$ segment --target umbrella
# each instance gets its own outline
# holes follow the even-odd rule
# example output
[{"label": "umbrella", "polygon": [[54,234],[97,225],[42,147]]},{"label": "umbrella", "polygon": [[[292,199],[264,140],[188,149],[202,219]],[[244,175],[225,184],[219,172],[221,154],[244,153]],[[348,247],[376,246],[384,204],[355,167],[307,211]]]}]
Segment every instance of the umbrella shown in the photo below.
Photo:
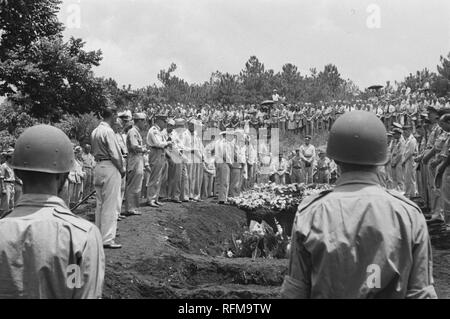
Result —
[{"label": "umbrella", "polygon": [[370,90],[378,90],[384,87],[381,85],[373,85],[367,88]]},{"label": "umbrella", "polygon": [[273,105],[275,102],[272,100],[266,100],[261,103],[262,106],[269,105]]}]

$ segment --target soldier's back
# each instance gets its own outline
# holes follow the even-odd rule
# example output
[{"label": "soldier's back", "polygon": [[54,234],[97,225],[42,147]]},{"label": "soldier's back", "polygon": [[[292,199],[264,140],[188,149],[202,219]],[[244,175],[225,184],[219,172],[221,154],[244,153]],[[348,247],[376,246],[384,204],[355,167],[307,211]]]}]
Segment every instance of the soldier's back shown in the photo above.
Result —
[{"label": "soldier's back", "polygon": [[12,213],[0,220],[0,286],[0,298],[100,298],[104,273],[104,255],[101,236],[96,226],[89,222],[72,214],[60,197],[25,193]]}]

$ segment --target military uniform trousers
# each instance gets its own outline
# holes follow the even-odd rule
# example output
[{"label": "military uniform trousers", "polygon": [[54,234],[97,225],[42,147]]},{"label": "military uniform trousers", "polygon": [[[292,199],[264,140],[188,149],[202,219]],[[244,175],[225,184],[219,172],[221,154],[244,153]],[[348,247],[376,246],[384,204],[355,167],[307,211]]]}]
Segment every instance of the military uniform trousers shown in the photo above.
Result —
[{"label": "military uniform trousers", "polygon": [[291,183],[302,183],[304,180],[303,172],[301,167],[294,167],[296,168],[292,168],[291,181]]},{"label": "military uniform trousers", "polygon": [[89,167],[84,167],[85,174],[85,178],[83,182],[83,195],[86,196],[90,194],[93,190],[93,168]]},{"label": "military uniform trousers", "polygon": [[229,196],[234,197],[239,195],[241,190],[240,188],[242,176],[242,169],[241,164],[233,164],[231,167],[230,177],[230,181]]},{"label": "military uniform trousers", "polygon": [[96,164],[94,171],[94,185],[96,192],[96,199],[97,203],[95,215],[95,224],[100,230],[104,245],[113,243],[116,237],[117,225],[117,218],[120,213],[122,200],[121,195],[121,176],[119,170],[115,167],[111,161],[102,161]]},{"label": "military uniform trousers", "polygon": [[182,175],[183,165],[182,163],[176,163],[172,160],[168,160],[167,184],[167,195],[169,199],[176,200],[181,200],[180,195],[181,197],[181,179]]},{"label": "military uniform trousers", "polygon": [[323,170],[319,169],[317,172],[316,176],[317,180],[317,183],[326,184],[328,184],[330,180],[330,174],[329,170]]},{"label": "military uniform trousers", "polygon": [[1,209],[3,212],[7,212],[13,209],[14,208],[14,204],[15,190],[14,182],[4,182],[4,188],[3,192],[1,196]]},{"label": "military uniform trousers", "polygon": [[309,184],[313,183],[313,168],[311,163],[310,166],[305,166],[308,164],[305,164],[304,167],[304,183]]},{"label": "military uniform trousers", "polygon": [[151,171],[148,185],[147,186],[147,201],[157,201],[160,193],[161,186],[162,180],[162,176],[165,163],[165,153],[163,149],[157,148],[152,148],[149,157],[149,164]]},{"label": "military uniform trousers", "polygon": [[81,199],[83,194],[83,182],[76,183],[70,182],[69,183],[68,187],[69,201],[70,205],[78,203]]},{"label": "military uniform trousers", "polygon": [[409,197],[410,198],[415,197],[417,192],[416,177],[416,172],[414,162],[412,158],[405,163],[404,172],[405,192],[405,196]]},{"label": "military uniform trousers", "polygon": [[218,163],[217,166],[217,174],[216,179],[217,177],[218,196],[218,200],[222,202],[226,202],[228,200],[228,196],[230,185],[230,177],[231,165],[226,163]]},{"label": "military uniform trousers", "polygon": [[203,199],[207,199],[212,195],[213,189],[213,184],[214,178],[213,174],[209,173],[208,172],[204,170],[203,175],[202,187],[202,191],[201,198]]},{"label": "military uniform trousers", "polygon": [[129,154],[127,164],[127,169],[126,188],[125,195],[126,201],[125,206],[126,212],[136,212],[140,205],[140,200],[142,187],[142,183],[144,176],[144,171],[143,154]]},{"label": "military uniform trousers", "polygon": [[273,177],[274,177],[274,183],[277,184],[283,185],[286,184],[285,178],[285,174],[279,175],[281,174],[275,173]]},{"label": "military uniform trousers", "polygon": [[394,189],[396,189],[398,191],[403,192],[404,190],[404,171],[403,167],[400,162],[399,164],[392,168],[393,177]]},{"label": "military uniform trousers", "polygon": [[195,199],[196,200],[200,199],[201,189],[201,185],[203,178],[203,168],[202,163],[198,163],[194,161],[193,163],[188,163],[187,165],[188,169],[189,183],[189,198]]},{"label": "military uniform trousers", "polygon": [[163,168],[162,174],[161,183],[160,197],[164,198],[168,198],[168,184],[169,186],[168,179],[169,160],[166,158],[165,158]]}]

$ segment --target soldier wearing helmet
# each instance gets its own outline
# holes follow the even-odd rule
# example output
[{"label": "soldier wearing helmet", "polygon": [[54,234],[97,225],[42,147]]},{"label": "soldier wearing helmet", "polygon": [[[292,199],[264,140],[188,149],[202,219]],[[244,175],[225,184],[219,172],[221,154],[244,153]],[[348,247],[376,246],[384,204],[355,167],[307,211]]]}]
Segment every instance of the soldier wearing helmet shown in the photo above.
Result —
[{"label": "soldier wearing helmet", "polygon": [[433,285],[431,248],[425,219],[418,206],[396,191],[387,190],[380,185],[377,172],[379,166],[385,165],[388,159],[386,130],[382,122],[372,113],[364,111],[353,111],[340,116],[333,125],[328,138],[327,155],[337,163],[341,172],[335,188],[307,198],[300,203],[293,227],[291,244],[289,269],[282,288],[282,296],[286,298],[437,298]]},{"label": "soldier wearing helmet", "polygon": [[105,264],[100,232],[96,226],[89,222],[72,214],[66,204],[59,196],[74,162],[74,154],[70,140],[60,129],[47,125],[37,125],[25,130],[17,140],[13,154],[12,165],[16,174],[23,182],[23,194],[13,211],[0,220],[0,298],[101,298]]}]

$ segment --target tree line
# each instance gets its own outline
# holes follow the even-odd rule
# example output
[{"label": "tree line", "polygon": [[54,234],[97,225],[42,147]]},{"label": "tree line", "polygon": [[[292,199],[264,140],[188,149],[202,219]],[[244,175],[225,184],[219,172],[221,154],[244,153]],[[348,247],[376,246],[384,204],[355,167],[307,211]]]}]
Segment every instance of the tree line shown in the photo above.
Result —
[{"label": "tree line", "polygon": [[[285,63],[279,72],[267,68],[256,56],[251,56],[245,63],[239,74],[217,71],[212,73],[208,81],[198,84],[190,83],[175,75],[177,67],[175,63],[160,71],[157,76],[159,83],[140,88],[133,88],[129,86],[119,86],[114,79],[94,76],[93,67],[100,65],[102,58],[102,50],[88,51],[84,49],[85,44],[82,39],[71,38],[65,42],[63,38],[64,25],[56,18],[61,4],[61,0],[15,0],[13,1],[0,1],[0,96],[7,96],[7,101],[0,106],[0,139],[7,140],[9,134],[15,136],[25,127],[37,122],[60,123],[64,127],[76,126],[76,118],[89,113],[96,114],[107,106],[116,105],[119,109],[130,108],[144,109],[152,105],[168,103],[187,103],[199,106],[205,103],[216,104],[232,104],[236,103],[255,104],[270,97],[274,88],[289,102],[301,101],[315,103],[320,101],[352,99],[356,96],[364,96],[365,90],[361,90],[349,79],[344,79],[339,72],[337,67],[331,63],[324,66],[322,70],[311,68],[308,74],[302,74],[293,63]],[[450,93],[450,54],[446,57],[441,57],[436,73],[425,69],[409,75],[401,84],[410,87],[413,91],[420,89],[429,84],[431,90],[439,96],[444,96]]]}]

